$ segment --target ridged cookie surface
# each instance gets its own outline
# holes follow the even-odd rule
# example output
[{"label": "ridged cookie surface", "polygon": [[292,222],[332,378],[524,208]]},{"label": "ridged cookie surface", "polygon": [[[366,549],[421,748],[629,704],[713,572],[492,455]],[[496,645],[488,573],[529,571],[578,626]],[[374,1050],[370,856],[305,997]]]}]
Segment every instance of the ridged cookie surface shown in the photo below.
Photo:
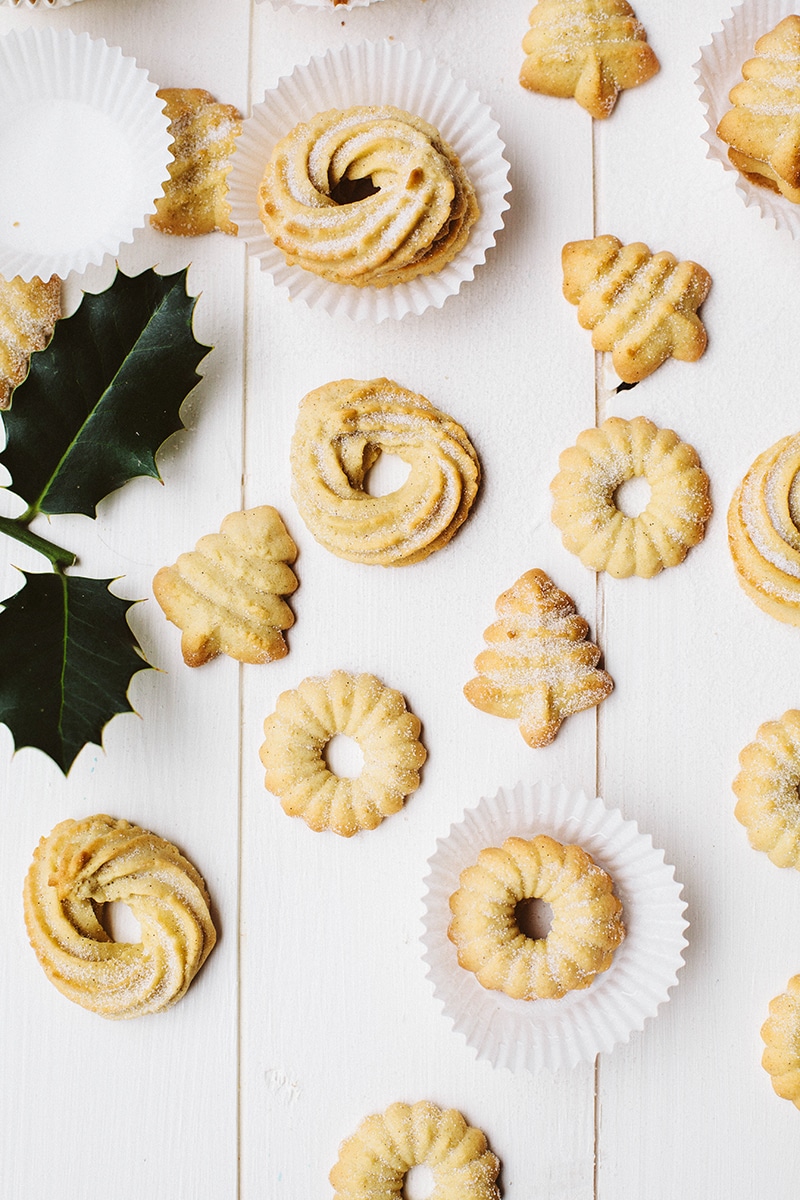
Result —
[{"label": "ridged cookie surface", "polygon": [[735,816],[747,830],[750,843],[755,849],[766,852],[773,863],[780,867],[793,867],[800,870],[800,710],[789,710],[777,721],[766,722],[759,727],[755,740],[743,749],[739,756],[741,769],[732,786],[737,798]]},{"label": "ridged cookie surface", "polygon": [[156,212],[150,219],[153,226],[164,233],[182,236],[204,235],[218,230],[235,236],[237,228],[230,218],[226,179],[229,172],[236,139],[241,131],[241,117],[233,106],[218,103],[210,93],[202,89],[166,88],[156,94],[165,104],[165,112],[169,119],[169,133],[173,140],[170,147],[169,180],[165,183],[163,196],[156,200]]},{"label": "ridged cookie surface", "polygon": [[572,97],[596,119],[609,117],[621,90],[635,87],[645,82],[659,70],[659,63],[646,38],[646,33],[627,0],[539,0],[529,15],[530,28],[523,39],[523,49],[527,56],[521,70],[520,83],[530,90],[563,98]]},{"label": "ridged cookie surface", "polygon": [[182,630],[181,650],[187,666],[200,666],[220,653],[247,663],[265,663],[283,657],[289,652],[282,633],[294,624],[294,616],[282,597],[296,591],[297,579],[289,564],[294,562],[298,551],[277,510],[267,505],[227,515],[217,534],[206,535],[197,542],[195,550],[181,554],[175,564],[160,569],[153,580],[153,593],[168,619]]},{"label": "ridged cookie surface", "polygon": [[[328,384],[307,394],[301,402],[291,448],[292,492],[302,517],[317,541],[335,554],[351,561],[388,566],[406,565],[420,561],[447,543],[465,520],[478,489],[481,471],[477,455],[463,427],[424,398],[387,379],[364,381],[346,379]],[[399,457],[411,467],[409,477],[397,490],[382,496],[372,496],[364,489],[365,477],[383,450]]]},{"label": "ridged cookie surface", "polygon": [[600,703],[613,690],[613,681],[605,671],[596,669],[602,652],[587,639],[588,625],[577,613],[570,596],[556,587],[543,570],[530,570],[497,599],[496,609],[499,619],[484,632],[487,647],[474,660],[478,676],[465,684],[464,695],[476,707],[491,714],[518,720],[522,736],[531,747],[540,748],[552,742],[566,717]]},{"label": "ridged cookie surface", "polygon": [[597,351],[611,351],[614,368],[624,382],[636,383],[655,371],[669,356],[685,361],[697,361],[708,344],[706,331],[696,312],[710,291],[711,280],[704,268],[691,261],[680,262],[668,251],[652,254],[643,242],[625,246],[613,235],[605,235],[593,239],[566,243],[562,252],[564,296],[578,308],[579,325],[592,331],[592,346]]},{"label": "ridged cookie surface", "polygon": [[[38,846],[24,885],[24,915],[29,939],[49,980],[70,1000],[105,1017],[120,1020],[160,1011],[182,998],[216,941],[205,884],[196,869],[171,843],[131,823],[100,814],[83,820],[63,820]],[[142,939],[138,944],[114,942],[98,920],[98,906],[119,901],[126,903],[140,924]]]},{"label": "ridged cookie surface", "polygon": [[456,154],[434,127],[421,118],[391,106],[365,106],[322,112],[296,127],[277,143],[266,169],[258,195],[262,224],[287,261],[334,282],[358,286],[385,287],[440,270],[465,244],[479,212],[475,192]]},{"label": "ridged cookie surface", "polygon": [[414,1104],[394,1103],[383,1113],[367,1117],[353,1136],[342,1144],[337,1162],[330,1172],[330,1181],[335,1190],[334,1200],[387,1200],[404,1195],[403,1183],[408,1172],[415,1166],[427,1165],[434,1179],[431,1197],[437,1200],[500,1200],[496,1182],[500,1166],[498,1159],[489,1149],[483,1132],[468,1125],[462,1114],[454,1109],[444,1110],[429,1102],[422,1101]]},{"label": "ridged cookie surface", "polygon": [[717,135],[729,145],[729,157],[732,163],[753,181],[779,192],[793,203],[800,203],[800,16],[790,14],[755,43],[755,57],[744,63],[742,70],[743,80],[732,89],[729,97],[733,107],[724,115],[717,128]]},{"label": "ridged cookie surface", "polygon": [[12,390],[26,377],[31,353],[44,348],[51,338],[56,322],[61,316],[61,280],[54,275],[47,283],[35,277],[28,283],[17,277],[7,281],[0,276],[0,409],[10,407]]},{"label": "ridged cookie surface", "polygon": [[757,457],[734,494],[728,513],[729,546],[739,582],[746,594],[766,613],[785,623],[800,625],[800,434],[786,436]]}]

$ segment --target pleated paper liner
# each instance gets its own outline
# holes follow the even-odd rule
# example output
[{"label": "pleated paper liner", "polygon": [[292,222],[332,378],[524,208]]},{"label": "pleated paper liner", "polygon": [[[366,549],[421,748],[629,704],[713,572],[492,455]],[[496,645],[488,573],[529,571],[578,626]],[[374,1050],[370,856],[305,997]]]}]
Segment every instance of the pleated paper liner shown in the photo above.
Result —
[{"label": "pleated paper liner", "polygon": [[[475,274],[503,223],[503,213],[508,207],[508,168],[498,127],[487,106],[443,65],[395,42],[348,44],[295,68],[291,75],[282,78],[253,111],[238,141],[228,182],[232,217],[260,265],[291,298],[355,320],[378,322],[440,306]],[[476,191],[481,212],[462,251],[437,273],[385,288],[356,287],[329,282],[297,266],[290,266],[263,229],[256,200],[264,169],[276,142],[298,124],[323,111],[357,105],[395,105],[433,124],[458,155]]]},{"label": "pleated paper liner", "polygon": [[[426,881],[423,943],[429,978],[446,1017],[480,1058],[513,1072],[568,1069],[625,1042],[656,1013],[678,981],[687,926],[680,884],[649,836],[641,833],[636,824],[598,799],[559,786],[519,784],[480,801],[437,845]],[[615,893],[622,902],[626,936],[607,971],[598,975],[588,989],[568,993],[562,1000],[514,1000],[500,992],[483,988],[473,973],[459,966],[455,947],[446,936],[451,917],[448,898],[458,889],[461,870],[474,863],[483,847],[500,846],[509,835],[529,838],[546,833],[562,843],[580,844],[613,879]]]},{"label": "pleated paper liner", "polygon": [[66,277],[117,253],[145,223],[168,176],[169,149],[168,122],[154,85],[136,62],[102,40],[64,30],[32,28],[0,37],[0,155],[6,166],[0,191],[0,275],[7,278]]},{"label": "pleated paper liner", "polygon": [[716,134],[717,127],[724,114],[732,107],[728,93],[741,80],[743,63],[754,57],[755,42],[764,34],[772,30],[784,17],[800,11],[800,7],[791,0],[754,0],[738,6],[730,17],[722,20],[722,28],[714,32],[710,44],[701,48],[700,57],[695,67],[701,102],[706,112],[706,130],[701,136],[708,146],[707,157],[723,167],[746,206],[756,208],[761,216],[773,221],[776,227],[788,231],[793,238],[800,237],[800,207],[770,188],[753,183],[734,167],[728,156],[728,146]]},{"label": "pleated paper liner", "polygon": [[66,7],[78,2],[80,0],[0,0],[0,6],[6,5],[21,10],[42,10],[53,9],[61,7]]}]

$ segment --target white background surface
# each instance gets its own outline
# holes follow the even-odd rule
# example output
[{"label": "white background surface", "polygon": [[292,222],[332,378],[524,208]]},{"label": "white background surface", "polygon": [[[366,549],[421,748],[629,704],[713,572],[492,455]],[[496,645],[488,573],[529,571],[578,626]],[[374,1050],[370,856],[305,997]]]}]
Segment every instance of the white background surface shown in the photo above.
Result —
[{"label": "white background surface", "polygon": [[[800,968],[800,880],[751,850],[732,813],[737,754],[763,722],[800,703],[800,632],[763,616],[737,587],[727,549],[724,513],[737,482],[756,454],[796,427],[799,245],[744,207],[729,175],[706,159],[692,63],[730,8],[720,0],[636,0],[663,70],[644,87],[624,94],[610,120],[594,126],[577,104],[527,94],[516,83],[530,0],[389,0],[354,10],[296,12],[246,0],[89,0],[51,13],[0,9],[0,33],[34,24],[90,31],[135,56],[161,86],[203,86],[244,111],[297,62],[348,39],[391,37],[439,56],[493,107],[512,165],[512,207],[490,260],[444,309],[372,329],[289,304],[232,238],[172,239],[147,231],[120,255],[124,268],[191,266],[198,338],[216,345],[182,414],[189,431],[172,438],[159,458],[165,485],[138,479],[101,504],[99,519],[54,517],[49,536],[80,551],[83,573],[119,577],[118,593],[143,599],[131,620],[156,672],[138,674],[130,692],[138,714],[116,717],[99,747],[85,748],[66,781],[52,762],[0,731],[0,788],[5,816],[0,847],[0,1194],[13,1200],[59,1195],[68,1200],[295,1200],[330,1195],[327,1177],[339,1144],[367,1114],[402,1098],[456,1106],[486,1132],[503,1165],[501,1183],[508,1200],[777,1199],[796,1196],[800,1113],[774,1095],[759,1058],[768,1002]],[[680,987],[646,1030],[596,1063],[555,1077],[512,1076],[476,1060],[437,1010],[419,953],[422,882],[435,842],[479,797],[518,780],[543,779],[598,793],[653,836],[684,883],[691,929]],[[221,938],[186,998],[164,1015],[110,1023],[67,1003],[46,980],[26,942],[19,896],[35,843],[61,819],[103,811],[127,817],[175,841],[206,876]],[[482,457],[485,484],[471,516],[450,546],[420,565],[393,571],[358,566],[329,556],[307,533],[291,501],[288,449],[299,398],[328,379],[386,375],[424,395],[464,424]],[[311,833],[262,788],[261,724],[282,689],[337,667],[373,671],[402,691],[422,721],[429,754],[422,785],[401,814],[351,841]],[[563,549],[549,518],[549,486],[560,453],[582,429],[611,414],[649,416],[695,445],[711,478],[715,508],[706,539],[681,566],[649,581],[598,579]],[[275,665],[243,668],[225,658],[192,672],[180,660],[179,637],[150,596],[151,577],[236,507],[274,503],[300,547],[290,655]],[[631,392],[608,393],[574,309],[561,296],[560,247],[596,231],[700,261],[715,280],[703,312],[710,348],[697,365],[670,362]],[[530,567],[546,569],[589,620],[617,689],[602,707],[569,719],[551,748],[531,752],[513,724],[477,712],[460,695],[499,593]],[[43,570],[44,561],[4,542],[2,595],[19,586],[7,563]]]}]

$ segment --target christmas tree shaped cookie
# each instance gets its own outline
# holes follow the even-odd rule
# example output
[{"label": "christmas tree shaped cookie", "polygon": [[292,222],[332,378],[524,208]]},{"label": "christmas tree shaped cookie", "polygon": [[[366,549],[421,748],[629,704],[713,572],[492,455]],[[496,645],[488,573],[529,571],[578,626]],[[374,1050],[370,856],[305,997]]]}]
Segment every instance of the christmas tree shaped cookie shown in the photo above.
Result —
[{"label": "christmas tree shaped cookie", "polygon": [[710,290],[711,278],[705,269],[692,261],[679,262],[666,250],[653,255],[643,242],[624,246],[615,236],[608,235],[565,244],[562,254],[564,296],[578,308],[579,325],[592,331],[592,345],[596,351],[611,351],[614,369],[625,383],[640,382],[671,356],[684,361],[696,361],[706,349],[707,333],[696,312]]},{"label": "christmas tree shaped cookie", "polygon": [[529,15],[530,28],[521,43],[527,56],[520,73],[520,83],[529,90],[560,97],[572,97],[596,119],[609,117],[620,91],[644,83],[659,70],[658,60],[647,42],[645,31],[627,0],[539,0]]},{"label": "christmas tree shaped cookie", "polygon": [[745,63],[742,69],[743,80],[731,90],[729,98],[734,107],[724,115],[717,129],[718,136],[729,145],[728,155],[732,163],[751,180],[781,193],[794,203],[800,203],[800,16],[790,14],[755,43],[756,56]]},{"label": "christmas tree shaped cookie", "polygon": [[182,630],[182,654],[188,666],[199,666],[221,653],[247,663],[264,663],[283,657],[288,651],[281,632],[293,625],[293,614],[281,597],[295,592],[298,582],[290,566],[298,552],[277,511],[268,505],[227,515],[218,533],[201,537],[193,551],[182,554],[174,565],[159,569],[153,583],[154,594],[169,620]]},{"label": "christmas tree shaped cookie", "polygon": [[9,408],[12,390],[26,377],[31,353],[43,349],[50,340],[56,323],[61,314],[61,280],[54,275],[47,283],[35,277],[29,282],[24,282],[19,276],[7,281],[0,276],[0,408]]},{"label": "christmas tree shaped cookie", "polygon": [[554,739],[565,717],[598,704],[613,691],[613,681],[605,671],[596,669],[601,654],[597,646],[586,640],[589,625],[578,615],[570,597],[559,589],[542,570],[530,570],[496,600],[497,621],[484,632],[487,647],[474,660],[478,676],[464,686],[464,693],[473,706],[497,716],[518,719],[523,738],[533,749],[545,746]]}]

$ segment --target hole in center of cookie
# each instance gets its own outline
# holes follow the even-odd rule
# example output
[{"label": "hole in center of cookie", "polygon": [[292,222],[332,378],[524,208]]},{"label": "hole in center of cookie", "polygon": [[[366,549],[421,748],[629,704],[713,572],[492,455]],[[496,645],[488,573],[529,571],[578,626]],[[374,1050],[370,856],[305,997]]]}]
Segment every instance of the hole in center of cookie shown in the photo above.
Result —
[{"label": "hole in center of cookie", "polygon": [[614,504],[625,516],[636,517],[646,508],[651,496],[651,487],[644,477],[634,477],[621,484],[614,494]]},{"label": "hole in center of cookie", "polygon": [[549,933],[552,921],[552,909],[550,905],[541,899],[531,898],[520,901],[515,908],[515,918],[517,926],[523,935],[534,940],[545,938]]},{"label": "hole in center of cookie", "polygon": [[105,904],[102,911],[101,920],[103,927],[115,943],[140,944],[142,940],[141,928],[139,923],[128,905],[123,902],[118,901]]},{"label": "hole in center of cookie", "polygon": [[336,776],[342,778],[357,778],[361,773],[364,763],[364,757],[360,747],[355,740],[344,734],[335,734],[326,745],[324,755],[327,767]]},{"label": "hole in center of cookie", "polygon": [[336,204],[343,205],[359,202],[377,193],[380,189],[374,184],[370,176],[352,179],[344,177],[330,190],[330,195]]},{"label": "hole in center of cookie", "polygon": [[400,489],[405,482],[411,470],[410,465],[398,456],[381,452],[377,460],[365,475],[361,489],[370,496],[377,497],[389,494]]},{"label": "hole in center of cookie", "polygon": [[402,1194],[403,1200],[428,1200],[433,1190],[434,1184],[433,1174],[428,1166],[421,1164],[410,1168],[405,1177]]}]

